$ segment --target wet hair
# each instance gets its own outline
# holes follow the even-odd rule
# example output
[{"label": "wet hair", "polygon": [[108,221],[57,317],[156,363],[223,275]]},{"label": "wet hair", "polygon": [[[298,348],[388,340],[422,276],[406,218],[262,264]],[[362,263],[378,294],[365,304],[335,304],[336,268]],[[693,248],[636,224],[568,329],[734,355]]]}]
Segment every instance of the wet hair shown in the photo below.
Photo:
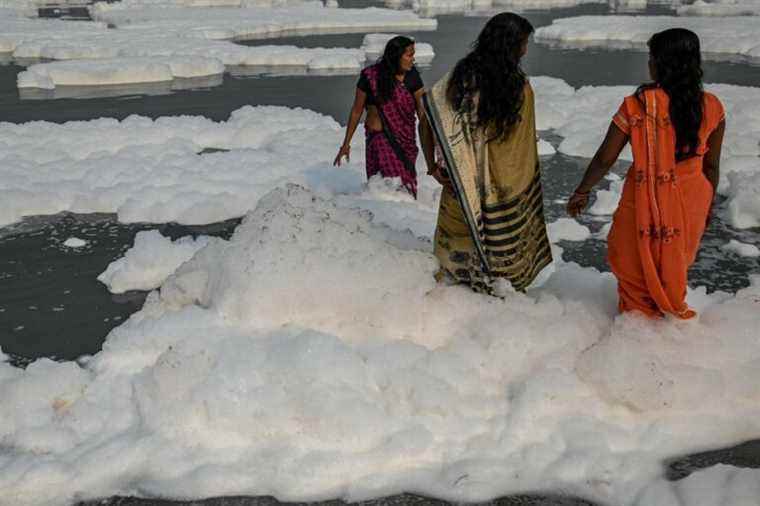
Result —
[{"label": "wet hair", "polygon": [[378,100],[382,103],[386,102],[392,99],[397,82],[395,76],[401,72],[400,65],[400,59],[408,47],[414,45],[415,41],[409,37],[401,36],[395,36],[388,41],[385,47],[383,54],[378,60]]},{"label": "wet hair", "polygon": [[642,85],[637,91],[637,97],[647,89],[658,86],[665,91],[670,99],[669,114],[676,133],[676,156],[679,160],[694,156],[699,144],[699,131],[703,115],[703,92],[700,44],[698,36],[692,31],[681,28],[673,28],[654,34],[648,42],[655,83]]},{"label": "wet hair", "polygon": [[477,126],[488,130],[491,140],[503,138],[508,132],[521,118],[519,113],[524,101],[524,88],[528,79],[520,66],[521,50],[534,30],[529,21],[517,14],[506,12],[492,17],[486,24],[473,45],[471,52],[459,61],[454,68],[447,87],[447,98],[453,109],[459,112],[472,112],[475,94],[478,94],[477,115]]}]

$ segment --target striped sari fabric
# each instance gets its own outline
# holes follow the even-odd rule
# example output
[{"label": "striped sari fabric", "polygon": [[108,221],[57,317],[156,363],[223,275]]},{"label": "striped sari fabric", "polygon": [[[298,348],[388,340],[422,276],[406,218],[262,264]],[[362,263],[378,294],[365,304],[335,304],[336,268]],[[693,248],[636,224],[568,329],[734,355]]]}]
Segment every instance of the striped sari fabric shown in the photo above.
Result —
[{"label": "striped sari fabric", "polygon": [[443,188],[435,237],[435,253],[441,265],[440,277],[448,276],[458,282],[467,283],[476,291],[494,294],[498,279],[505,279],[516,291],[524,291],[552,259],[543,213],[543,197],[536,140],[533,88],[526,84],[520,120],[504,138],[490,141],[481,128],[476,128],[474,118],[452,110],[446,98],[447,75],[425,96],[425,105],[445,167],[452,182],[451,188]]}]

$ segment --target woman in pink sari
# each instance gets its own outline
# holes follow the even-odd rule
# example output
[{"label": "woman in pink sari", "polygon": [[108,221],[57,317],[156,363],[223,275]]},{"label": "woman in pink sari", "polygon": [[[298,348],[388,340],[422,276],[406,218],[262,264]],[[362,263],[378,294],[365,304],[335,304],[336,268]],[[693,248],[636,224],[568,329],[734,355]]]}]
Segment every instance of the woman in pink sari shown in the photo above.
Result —
[{"label": "woman in pink sari", "polygon": [[417,180],[415,166],[418,153],[415,130],[416,118],[420,119],[419,134],[428,167],[434,167],[432,133],[425,117],[421,99],[425,91],[420,75],[414,65],[415,43],[408,37],[396,36],[387,43],[383,55],[377,63],[364,69],[357,84],[355,97],[349,118],[344,140],[333,164],[339,167],[343,157],[349,160],[351,139],[366,108],[367,114],[365,125],[366,149],[366,171],[368,179],[377,174],[389,178],[400,178],[402,184],[415,198],[417,193]]}]

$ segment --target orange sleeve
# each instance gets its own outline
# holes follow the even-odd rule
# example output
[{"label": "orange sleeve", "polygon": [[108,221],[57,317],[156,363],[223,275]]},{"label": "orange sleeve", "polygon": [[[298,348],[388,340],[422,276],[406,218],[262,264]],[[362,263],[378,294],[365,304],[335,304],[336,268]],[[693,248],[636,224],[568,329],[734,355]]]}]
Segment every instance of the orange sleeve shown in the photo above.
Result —
[{"label": "orange sleeve", "polygon": [[621,105],[616,113],[613,117],[612,121],[621,131],[627,135],[630,135],[630,131],[631,129],[627,110],[625,100]]}]

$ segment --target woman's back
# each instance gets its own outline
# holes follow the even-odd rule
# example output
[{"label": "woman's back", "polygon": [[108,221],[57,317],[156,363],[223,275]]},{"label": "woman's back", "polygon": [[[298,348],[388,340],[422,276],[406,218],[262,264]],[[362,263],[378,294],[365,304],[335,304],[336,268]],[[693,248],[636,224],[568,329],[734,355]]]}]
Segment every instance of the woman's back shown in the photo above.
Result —
[{"label": "woman's back", "polygon": [[535,167],[538,162],[536,139],[534,103],[534,94],[530,84],[526,83],[524,90],[524,96],[522,106],[520,110],[520,119],[517,124],[513,125],[503,138],[491,140],[487,145],[491,179],[494,183],[497,192],[505,194],[521,191],[531,183],[533,175],[530,171],[520,170],[525,167]]},{"label": "woman's back", "polygon": [[[677,161],[682,170],[685,166],[701,166],[704,156],[708,151],[708,140],[710,135],[725,118],[724,107],[718,98],[712,93],[704,92],[702,102],[702,118],[698,134],[699,145],[695,151],[694,155]],[[634,123],[643,119],[646,114],[645,104],[637,95],[628,96],[612,121],[625,133],[630,136],[631,127]],[[662,88],[655,88],[655,95],[657,102],[658,118],[669,118],[670,98]]]}]

